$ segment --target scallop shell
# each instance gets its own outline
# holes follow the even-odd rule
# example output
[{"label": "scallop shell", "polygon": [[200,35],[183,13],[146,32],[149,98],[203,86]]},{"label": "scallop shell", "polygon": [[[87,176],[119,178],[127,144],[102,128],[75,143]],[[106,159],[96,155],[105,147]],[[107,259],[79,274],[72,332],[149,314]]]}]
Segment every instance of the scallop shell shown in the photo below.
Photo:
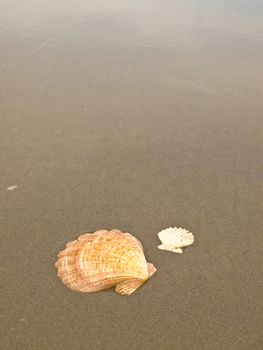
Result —
[{"label": "scallop shell", "polygon": [[141,243],[135,237],[128,233],[124,233],[115,229],[110,231],[102,230],[91,233],[87,233],[79,236],[77,240],[69,242],[64,250],[58,254],[58,259],[55,265],[58,271],[58,275],[61,279],[63,283],[73,290],[84,292],[95,292],[116,286],[115,291],[124,295],[129,295],[142,285],[156,270],[153,264],[146,262]]},{"label": "scallop shell", "polygon": [[157,247],[162,250],[166,250],[177,253],[181,253],[183,252],[181,248],[184,247],[191,245],[194,241],[194,237],[192,233],[185,229],[181,228],[174,227],[174,228],[170,227],[158,233],[158,236],[162,243],[162,244]]}]

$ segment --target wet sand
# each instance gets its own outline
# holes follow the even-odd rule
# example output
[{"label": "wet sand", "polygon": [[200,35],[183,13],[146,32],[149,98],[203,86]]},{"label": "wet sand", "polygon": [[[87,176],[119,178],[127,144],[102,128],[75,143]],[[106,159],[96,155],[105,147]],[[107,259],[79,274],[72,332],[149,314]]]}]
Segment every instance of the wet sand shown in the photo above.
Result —
[{"label": "wet sand", "polygon": [[[0,1],[0,159],[1,303],[0,322],[1,350],[83,349],[122,350],[126,349],[199,350],[229,349],[259,350],[263,348],[262,251],[263,97],[263,7],[260,1],[221,2],[195,1],[176,2],[146,1],[74,1],[71,5],[61,0],[43,2],[25,0],[22,8],[20,2]],[[65,288],[57,277],[54,266],[57,252],[81,233],[101,228],[117,228],[133,233],[144,244],[147,260],[154,263],[159,271],[131,297],[123,297],[111,291],[89,294],[75,293]],[[183,226],[195,234],[196,242],[181,255],[158,250],[157,231],[168,226]]]}]

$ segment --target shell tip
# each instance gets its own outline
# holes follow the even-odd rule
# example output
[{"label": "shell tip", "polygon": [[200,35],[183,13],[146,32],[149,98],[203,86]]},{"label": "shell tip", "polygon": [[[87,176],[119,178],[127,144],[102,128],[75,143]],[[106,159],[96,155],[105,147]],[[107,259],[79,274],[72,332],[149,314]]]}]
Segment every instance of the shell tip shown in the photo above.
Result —
[{"label": "shell tip", "polygon": [[129,295],[131,294],[141,286],[144,282],[144,280],[138,279],[129,279],[131,280],[126,280],[116,285],[115,291],[120,294],[125,295]]},{"label": "shell tip", "polygon": [[152,276],[156,271],[157,270],[153,264],[148,262],[147,264],[148,268],[148,278]]}]

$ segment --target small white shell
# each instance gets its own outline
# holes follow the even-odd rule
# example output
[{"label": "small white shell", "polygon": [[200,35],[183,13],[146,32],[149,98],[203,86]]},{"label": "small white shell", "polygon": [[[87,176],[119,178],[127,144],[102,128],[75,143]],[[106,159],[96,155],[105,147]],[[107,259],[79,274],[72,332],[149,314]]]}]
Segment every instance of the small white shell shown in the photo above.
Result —
[{"label": "small white shell", "polygon": [[174,227],[174,228],[170,227],[159,232],[158,235],[159,239],[161,240],[162,244],[157,247],[162,250],[166,250],[177,253],[181,253],[183,252],[181,248],[193,244],[194,240],[194,237],[192,233],[185,229],[181,228]]}]

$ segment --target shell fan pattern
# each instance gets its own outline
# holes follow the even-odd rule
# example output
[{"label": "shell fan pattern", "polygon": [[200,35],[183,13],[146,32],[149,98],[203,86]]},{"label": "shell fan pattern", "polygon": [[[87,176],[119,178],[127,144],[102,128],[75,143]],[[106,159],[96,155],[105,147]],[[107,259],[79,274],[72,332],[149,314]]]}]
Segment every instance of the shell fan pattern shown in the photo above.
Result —
[{"label": "shell fan pattern", "polygon": [[140,241],[130,234],[115,229],[110,231],[102,230],[91,233],[87,233],[79,236],[77,240],[67,243],[66,248],[58,254],[58,259],[55,265],[59,276],[64,284],[73,290],[83,292],[94,292],[106,289],[115,286],[115,291],[123,295],[130,295],[155,273],[156,269],[153,264],[146,262],[146,261]]}]

